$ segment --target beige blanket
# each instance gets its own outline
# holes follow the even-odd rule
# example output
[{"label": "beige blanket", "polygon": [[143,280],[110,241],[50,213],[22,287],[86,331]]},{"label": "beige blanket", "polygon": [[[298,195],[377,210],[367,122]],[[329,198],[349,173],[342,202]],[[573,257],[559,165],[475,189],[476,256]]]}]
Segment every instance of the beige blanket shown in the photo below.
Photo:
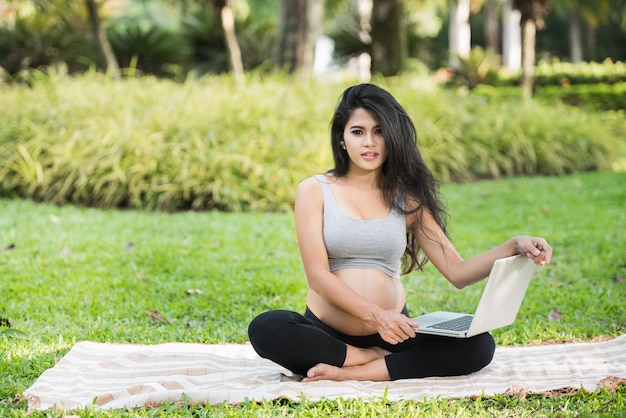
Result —
[{"label": "beige blanket", "polygon": [[251,400],[257,401],[284,398],[294,399],[375,398],[422,400],[435,397],[462,397],[510,393],[539,393],[567,388],[595,390],[606,382],[617,379],[626,379],[626,334],[616,339],[601,342],[513,347],[498,347],[493,361],[488,367],[475,374],[457,377],[414,379],[391,382],[354,381],[301,383],[298,378],[285,369],[257,356],[250,345],[211,345],[176,343],[153,345],[107,344],[88,342],[78,343],[52,368],[44,372],[24,394],[28,399],[30,409],[45,410],[54,407],[72,408],[93,405],[99,408],[139,407],[180,400],[187,396],[188,402],[235,403]]}]

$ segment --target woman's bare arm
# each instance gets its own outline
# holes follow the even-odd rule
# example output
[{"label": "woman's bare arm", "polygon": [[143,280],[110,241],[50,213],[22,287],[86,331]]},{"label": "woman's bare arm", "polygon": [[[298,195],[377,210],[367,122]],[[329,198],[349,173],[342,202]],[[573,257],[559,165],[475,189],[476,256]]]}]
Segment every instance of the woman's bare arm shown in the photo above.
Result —
[{"label": "woman's bare arm", "polygon": [[552,250],[544,238],[525,236],[517,236],[487,251],[466,260],[462,258],[429,212],[424,212],[421,222],[416,222],[413,231],[420,246],[428,258],[439,271],[457,288],[462,288],[482,280],[487,277],[494,263],[498,259],[519,254],[525,254],[537,264],[541,265],[550,263]]}]

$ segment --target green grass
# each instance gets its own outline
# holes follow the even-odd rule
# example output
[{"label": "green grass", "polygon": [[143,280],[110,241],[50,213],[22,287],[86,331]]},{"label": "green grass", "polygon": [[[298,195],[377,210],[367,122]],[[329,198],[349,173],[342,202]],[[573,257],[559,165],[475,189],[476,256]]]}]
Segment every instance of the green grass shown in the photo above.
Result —
[{"label": "green grass", "polygon": [[[223,342],[245,343],[247,323],[262,310],[280,308],[303,310],[306,285],[300,263],[291,214],[286,213],[154,212],[101,210],[68,206],[60,207],[6,199],[0,201],[0,317],[27,335],[25,339],[0,335],[0,416],[26,416],[26,405],[20,395],[78,341],[156,343],[171,341],[216,343]],[[583,340],[621,335],[626,331],[626,191],[626,173],[589,173],[562,177],[531,177],[442,186],[452,214],[450,229],[453,242],[465,257],[487,249],[517,233],[544,235],[554,247],[553,265],[538,269],[514,325],[493,332],[499,345],[526,344],[536,341]],[[152,409],[99,412],[89,409],[76,412],[81,416],[123,417],[134,416],[385,416],[619,416],[626,408],[626,385],[621,385],[618,390],[550,397],[531,395],[524,398],[503,395],[490,398],[404,402],[344,400],[316,402],[279,401],[209,406],[175,403]],[[423,273],[417,272],[404,278],[410,311],[415,314],[432,308],[469,309],[475,304],[482,285],[456,291],[429,265]],[[154,323],[145,310],[156,310],[172,324]],[[548,313],[557,307],[563,315],[560,321],[549,322]],[[188,289],[201,289],[203,294],[187,294]],[[64,416],[53,412],[31,416]]]}]

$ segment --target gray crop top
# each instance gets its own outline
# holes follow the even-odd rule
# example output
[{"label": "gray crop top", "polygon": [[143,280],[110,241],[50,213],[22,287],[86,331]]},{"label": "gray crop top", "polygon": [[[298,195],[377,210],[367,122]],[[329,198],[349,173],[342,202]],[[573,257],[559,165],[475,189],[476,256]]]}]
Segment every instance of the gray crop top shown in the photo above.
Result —
[{"label": "gray crop top", "polygon": [[406,224],[405,215],[393,208],[385,218],[377,220],[363,220],[352,217],[343,212],[335,199],[324,175],[319,174],[314,177],[320,182],[323,194],[323,235],[328,254],[330,270],[334,271],[346,268],[369,268],[381,270],[388,275],[395,278],[400,278],[401,261],[406,247]]}]

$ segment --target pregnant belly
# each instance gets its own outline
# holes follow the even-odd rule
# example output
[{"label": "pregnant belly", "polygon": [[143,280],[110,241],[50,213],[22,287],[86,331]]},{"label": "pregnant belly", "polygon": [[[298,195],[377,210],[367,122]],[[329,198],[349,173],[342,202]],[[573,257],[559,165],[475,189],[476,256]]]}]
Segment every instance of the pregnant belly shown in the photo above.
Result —
[{"label": "pregnant belly", "polygon": [[[366,269],[342,269],[333,273],[360,296],[384,309],[400,312],[404,308],[406,301],[404,289],[399,279],[393,278],[378,270]],[[314,291],[310,290],[307,297],[307,306],[320,320],[342,333],[350,335],[367,335],[376,333],[376,329],[368,324],[330,304]]]}]

